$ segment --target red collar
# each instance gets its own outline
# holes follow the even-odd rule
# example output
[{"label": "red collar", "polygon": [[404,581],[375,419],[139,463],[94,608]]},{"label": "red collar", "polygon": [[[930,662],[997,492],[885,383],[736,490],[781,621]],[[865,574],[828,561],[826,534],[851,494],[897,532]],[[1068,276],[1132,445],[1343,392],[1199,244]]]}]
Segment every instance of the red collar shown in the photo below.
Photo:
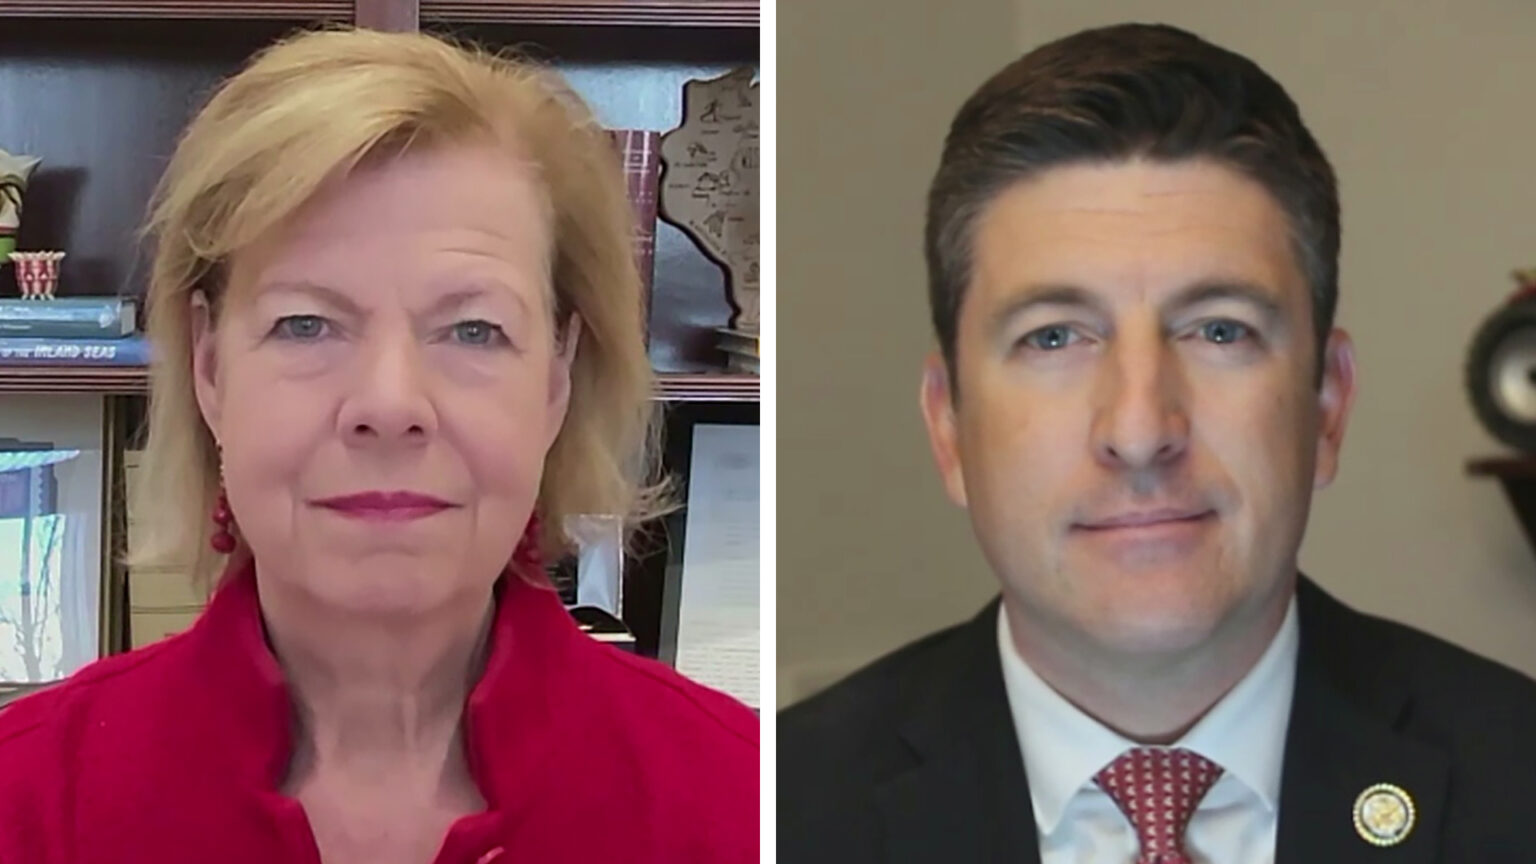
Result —
[{"label": "red collar", "polygon": [[[469,768],[491,812],[510,815],[524,808],[559,748],[554,745],[577,718],[569,716],[573,701],[561,694],[585,678],[574,666],[591,654],[577,650],[583,637],[553,590],[536,586],[508,571],[494,586],[496,607],[485,671],[468,697],[464,711],[465,739]],[[232,565],[199,622],[186,635],[202,669],[215,671],[217,682],[201,682],[190,690],[205,695],[190,721],[228,732],[198,737],[241,743],[209,757],[234,756],[233,767],[260,794],[276,799],[293,751],[293,708],[283,672],[266,641],[259,604],[259,588],[253,563]]]}]

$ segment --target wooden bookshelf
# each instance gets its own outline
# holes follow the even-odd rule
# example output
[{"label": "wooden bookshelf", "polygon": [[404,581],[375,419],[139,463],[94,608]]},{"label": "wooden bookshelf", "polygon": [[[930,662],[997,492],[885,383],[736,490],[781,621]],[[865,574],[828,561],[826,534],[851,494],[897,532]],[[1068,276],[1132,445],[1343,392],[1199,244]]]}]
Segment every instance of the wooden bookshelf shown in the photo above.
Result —
[{"label": "wooden bookshelf", "polygon": [[[18,248],[67,250],[59,287],[60,297],[130,293],[146,284],[146,253],[133,241],[151,191],[183,127],[218,82],[237,71],[255,51],[298,28],[347,23],[384,30],[421,30],[467,39],[493,48],[512,47],[560,70],[610,128],[668,131],[680,123],[682,84],[759,63],[759,0],[0,0],[0,149],[43,157],[28,189]],[[667,471],[687,470],[686,445],[698,423],[757,423],[761,394],[758,377],[724,373],[715,330],[729,318],[723,271],[676,227],[662,221],[657,227],[654,288],[649,299],[648,338],[651,364],[658,374],[655,399],[664,405]],[[142,433],[149,379],[145,367],[36,365],[0,367],[0,394],[83,394],[100,396],[111,406],[113,450],[120,455]],[[682,537],[669,526],[626,576],[626,621],[634,629],[642,654],[657,651],[664,582],[680,569]],[[103,599],[108,627],[120,627],[125,591]],[[0,268],[0,295],[16,295],[11,268]],[[113,636],[104,643],[119,651],[127,641]]]},{"label": "wooden bookshelf", "polygon": [[104,395],[141,395],[147,392],[148,375],[146,367],[77,367],[55,366],[0,366],[0,393],[96,393]]},{"label": "wooden bookshelf", "polygon": [[760,380],[758,376],[752,375],[721,373],[699,374],[668,373],[658,376],[657,400],[672,402],[729,402],[758,403],[760,399]]},{"label": "wooden bookshelf", "polygon": [[[0,393],[95,393],[103,395],[145,395],[148,391],[148,369],[142,366],[126,367],[38,366],[0,367]],[[662,373],[657,376],[656,400],[670,402],[736,402],[755,403],[760,401],[760,379],[756,376],[725,373]]]},{"label": "wooden bookshelf", "polygon": [[147,2],[130,0],[5,0],[0,6],[0,18],[91,18],[196,19],[206,20],[229,19],[352,20],[355,11],[354,0],[151,0]]},{"label": "wooden bookshelf", "polygon": [[759,28],[759,4],[754,0],[605,0],[547,0],[543,2],[499,2],[495,0],[421,0],[420,14],[423,21],[446,21],[472,23],[500,23],[573,25]]},{"label": "wooden bookshelf", "polygon": [[[759,62],[758,3],[747,0],[315,0],[0,0],[0,148],[42,156],[43,162],[32,179],[18,243],[21,249],[65,249],[68,253],[61,275],[60,296],[127,293],[145,282],[145,255],[132,241],[153,185],[183,126],[218,81],[238,70],[255,50],[300,27],[370,19],[389,29],[421,29],[522,51],[560,70],[609,127],[666,131],[680,123],[682,84]],[[730,318],[723,271],[680,230],[664,221],[658,224],[649,326],[652,366],[665,373],[708,373],[721,366],[714,329]],[[0,295],[16,294],[10,268],[0,268]],[[72,372],[54,380],[74,385]]]},{"label": "wooden bookshelf", "polygon": [[373,9],[382,9],[385,16],[397,8],[426,22],[530,24],[564,26],[676,27],[716,27],[757,29],[760,19],[758,0],[510,0],[422,0],[418,3],[371,0],[5,0],[0,5],[0,18],[130,18],[207,20],[228,19],[268,19],[367,23]]}]

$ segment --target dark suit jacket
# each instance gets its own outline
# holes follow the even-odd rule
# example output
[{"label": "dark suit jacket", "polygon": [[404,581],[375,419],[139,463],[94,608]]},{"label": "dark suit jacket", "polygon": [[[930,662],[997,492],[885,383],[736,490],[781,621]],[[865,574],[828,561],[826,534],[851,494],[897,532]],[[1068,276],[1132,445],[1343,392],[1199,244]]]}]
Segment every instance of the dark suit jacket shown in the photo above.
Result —
[{"label": "dark suit jacket", "polygon": [[[1302,577],[1298,590],[1300,641],[1296,686],[1284,757],[1276,858],[1278,864],[1326,864],[1359,861],[1392,864],[1536,862],[1536,682],[1423,633],[1351,610]],[[887,656],[827,691],[778,715],[778,860],[800,862],[1039,862],[1031,798],[999,667],[995,601],[971,622],[937,633]],[[1354,802],[1363,789],[1384,781],[1409,791],[1417,807],[1417,825],[1399,845],[1377,849],[1359,839],[1352,822]]]}]

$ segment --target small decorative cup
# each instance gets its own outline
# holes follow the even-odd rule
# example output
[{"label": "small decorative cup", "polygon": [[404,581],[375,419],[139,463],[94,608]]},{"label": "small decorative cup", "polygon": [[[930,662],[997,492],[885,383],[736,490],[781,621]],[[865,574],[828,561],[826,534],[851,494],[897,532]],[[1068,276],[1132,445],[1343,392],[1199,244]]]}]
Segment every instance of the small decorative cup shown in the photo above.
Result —
[{"label": "small decorative cup", "polygon": [[21,289],[23,299],[38,300],[52,300],[57,286],[60,264],[66,253],[59,251],[44,251],[42,252],[13,252],[8,255],[15,266],[17,282]]}]

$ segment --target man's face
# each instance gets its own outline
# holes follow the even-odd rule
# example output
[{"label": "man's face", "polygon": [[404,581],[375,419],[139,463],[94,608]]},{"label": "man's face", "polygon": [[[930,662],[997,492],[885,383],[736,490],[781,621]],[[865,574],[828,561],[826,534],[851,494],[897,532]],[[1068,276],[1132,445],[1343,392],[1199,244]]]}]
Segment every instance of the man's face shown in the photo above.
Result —
[{"label": "man's face", "polygon": [[1294,254],[1286,213],[1261,185],[1213,161],[1125,162],[1053,168],[1002,193],[981,213],[973,238],[973,274],[958,320],[954,394],[940,358],[929,359],[922,404],[949,495],[968,509],[984,553],[1000,577],[1011,609],[1043,637],[1063,639],[1117,653],[1180,653],[1196,649],[1224,631],[1269,618],[1289,597],[1312,490],[1332,480],[1353,390],[1353,355],[1347,335],[1336,330],[1329,339],[1319,390],[1308,284]]}]

